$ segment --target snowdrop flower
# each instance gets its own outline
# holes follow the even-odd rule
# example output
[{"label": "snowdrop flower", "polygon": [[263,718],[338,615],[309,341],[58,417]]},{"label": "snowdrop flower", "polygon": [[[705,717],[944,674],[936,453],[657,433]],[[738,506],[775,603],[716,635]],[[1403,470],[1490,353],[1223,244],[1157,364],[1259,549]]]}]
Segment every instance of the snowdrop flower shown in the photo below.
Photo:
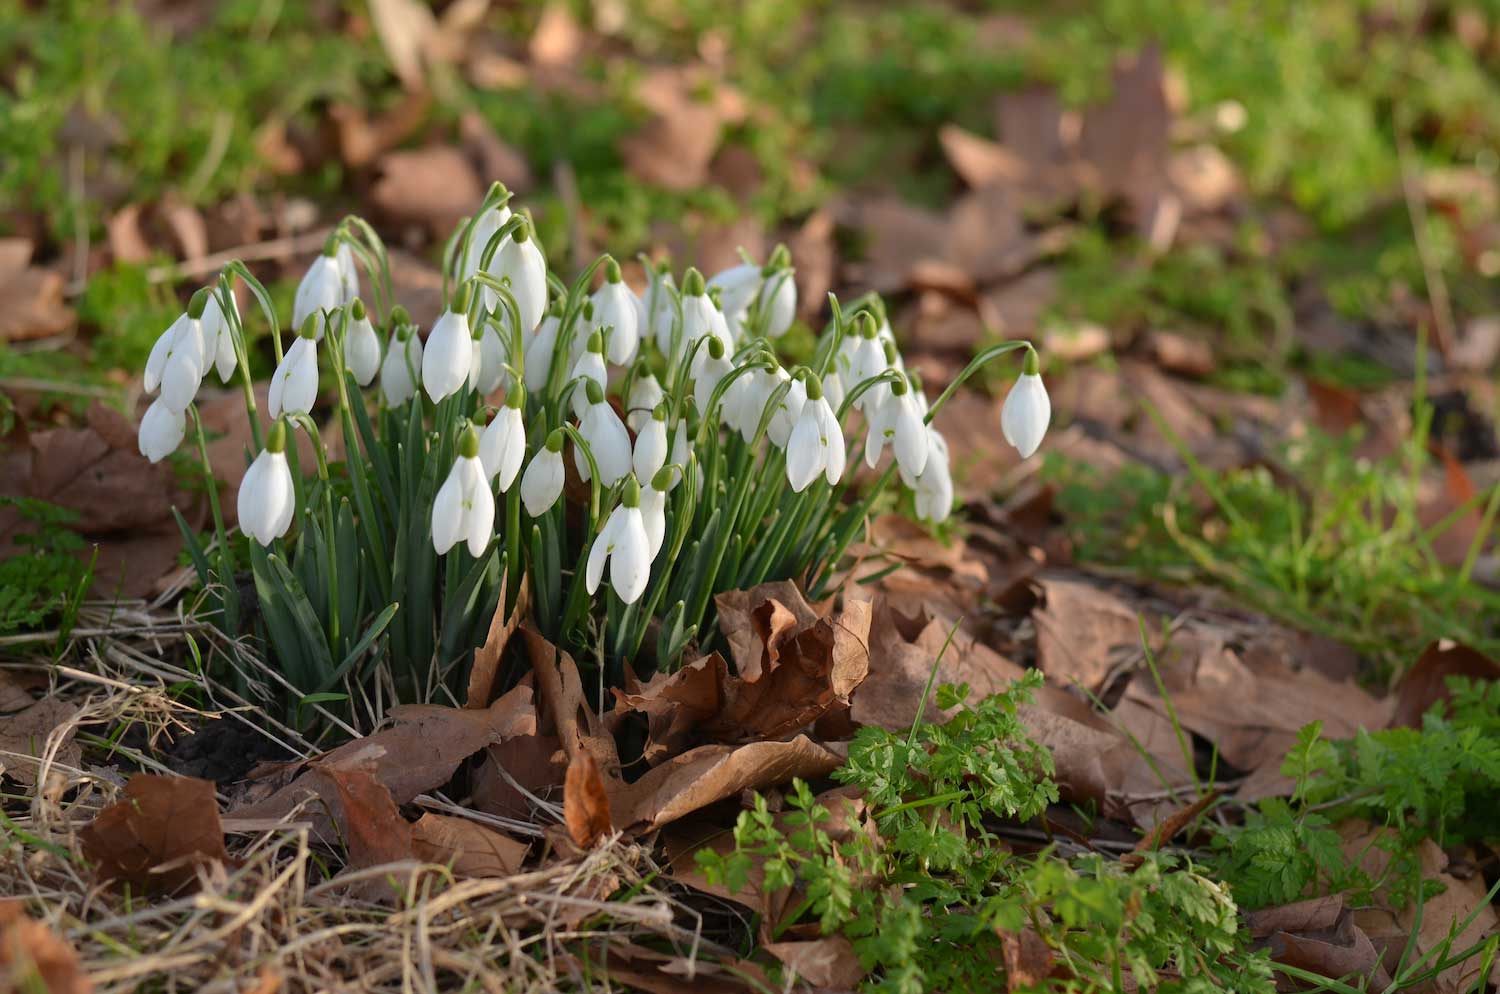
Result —
[{"label": "snowdrop flower", "polygon": [[[666,490],[674,489],[683,476],[692,458],[692,450],[689,443],[686,418],[678,419],[673,436],[673,442],[669,458],[671,465],[677,467],[678,471],[672,474],[666,484]],[[702,484],[702,477],[700,473],[697,478],[700,492]]]},{"label": "snowdrop flower", "polygon": [[351,319],[344,345],[345,361],[346,368],[353,374],[357,383],[362,387],[368,386],[373,380],[381,364],[380,343],[361,299],[355,297],[350,306]]},{"label": "snowdrop flower", "polygon": [[846,392],[841,375],[837,370],[837,362],[834,368],[829,370],[823,377],[823,386],[825,394],[836,411],[841,408],[846,397]]},{"label": "snowdrop flower", "polygon": [[238,363],[235,347],[233,328],[239,321],[237,302],[231,291],[225,290],[233,320],[227,318],[221,306],[219,292],[211,290],[205,305],[200,324],[205,346],[205,365],[211,361],[218,371],[221,381],[227,383],[236,370]]},{"label": "snowdrop flower", "polygon": [[382,393],[388,406],[394,407],[404,404],[414,396],[420,381],[423,362],[423,349],[420,337],[411,326],[404,310],[398,308],[391,314],[394,328],[380,373]]},{"label": "snowdrop flower", "polygon": [[714,391],[720,382],[734,367],[727,356],[724,343],[718,337],[712,337],[695,353],[691,374],[694,384],[694,401],[700,413],[706,417],[710,414],[710,403]]},{"label": "snowdrop flower", "polygon": [[475,357],[475,348],[467,316],[473,285],[465,284],[450,309],[440,316],[428,338],[422,358],[422,384],[432,401],[438,402],[462,389],[469,380]]},{"label": "snowdrop flower", "polygon": [[663,355],[671,355],[672,339],[677,316],[674,301],[676,286],[673,278],[665,263],[657,267],[647,267],[648,285],[638,299],[638,330],[642,336],[650,335]]},{"label": "snowdrop flower", "polygon": [[918,518],[935,524],[944,521],[950,515],[955,497],[950,473],[948,448],[941,434],[929,427],[927,431],[929,455],[922,473],[913,483],[914,497],[914,508]]},{"label": "snowdrop flower", "polygon": [[785,371],[778,368],[767,368],[763,366],[735,381],[745,385],[738,392],[738,399],[734,406],[726,411],[726,421],[739,430],[743,439],[747,444],[753,441],[763,414],[776,387],[787,378]]},{"label": "snowdrop flower", "polygon": [[760,325],[769,338],[778,338],[789,329],[795,317],[797,302],[797,290],[790,263],[790,255],[785,246],[778,246],[764,270],[760,272],[761,282],[757,303]]},{"label": "snowdrop flower", "polygon": [[[777,406],[768,426],[768,434],[773,444],[782,449],[786,449],[792,432],[804,411],[809,393],[808,389],[801,378],[792,378],[785,369],[779,367],[773,375],[778,384],[791,380],[791,386],[785,393]],[[760,416],[756,413],[757,423]]]},{"label": "snowdrop flower", "polygon": [[547,438],[543,447],[534,455],[521,479],[521,497],[528,514],[534,518],[539,517],[551,508],[561,494],[565,479],[565,471],[562,459],[563,434],[560,429],[552,432]]},{"label": "snowdrop flower", "polygon": [[617,365],[628,365],[635,357],[639,344],[639,318],[633,294],[624,283],[620,267],[611,257],[605,265],[606,280],[592,296],[593,312],[593,327],[602,331],[609,328],[606,334],[608,360]]},{"label": "snowdrop flower", "polygon": [[438,555],[445,554],[461,540],[465,541],[471,556],[478,558],[489,545],[494,529],[495,503],[483,465],[479,459],[480,439],[472,424],[460,439],[458,456],[448,477],[438,492],[433,505],[432,534],[434,548]]},{"label": "snowdrop flower", "polygon": [[742,263],[719,272],[707,281],[707,286],[719,290],[719,301],[726,319],[728,329],[736,340],[741,336],[750,305],[755,300],[761,284],[761,267],[752,263]]},{"label": "snowdrop flower", "polygon": [[666,421],[667,404],[663,401],[654,411],[649,422],[639,432],[635,441],[632,463],[632,468],[637,479],[649,480],[665,465],[668,455],[668,437]]},{"label": "snowdrop flower", "polygon": [[806,398],[786,446],[786,469],[788,481],[794,492],[803,492],[821,472],[830,485],[837,483],[843,472],[846,451],[841,429],[816,377],[809,375],[806,379]]},{"label": "snowdrop flower", "polygon": [[287,350],[272,377],[269,389],[268,410],[271,417],[276,418],[283,414],[308,413],[315,402],[318,383],[317,354],[315,337],[315,321],[310,317],[303,325],[298,337]]},{"label": "snowdrop flower", "polygon": [[590,594],[595,594],[608,564],[610,586],[625,604],[634,603],[644,592],[649,580],[651,559],[650,544],[641,507],[641,488],[632,477],[626,485],[620,501],[595,539],[587,560],[586,575],[586,588]]},{"label": "snowdrop flower", "polygon": [[324,333],[325,313],[343,306],[346,283],[346,274],[338,260],[339,247],[331,240],[322,253],[316,257],[297,288],[294,300],[292,326],[300,329],[310,317],[316,319],[315,338],[320,341]]},{"label": "snowdrop flower", "polygon": [[519,312],[523,332],[535,329],[546,312],[548,293],[546,264],[528,223],[522,223],[509,238],[504,241],[494,257],[490,271],[497,279],[509,281],[510,290]]},{"label": "snowdrop flower", "polygon": [[663,389],[654,374],[647,372],[635,379],[631,386],[626,405],[627,410],[626,423],[631,430],[638,433],[651,419],[655,408],[665,397]]},{"label": "snowdrop flower", "polygon": [[695,269],[689,269],[684,279],[683,292],[681,299],[682,317],[681,331],[678,341],[663,350],[674,362],[699,339],[713,330],[715,307],[712,301],[706,294],[706,288],[702,275]]},{"label": "snowdrop flower", "polygon": [[486,321],[478,339],[477,361],[470,368],[470,384],[482,396],[487,396],[510,381],[506,367],[509,360],[508,340],[493,322]]},{"label": "snowdrop flower", "polygon": [[499,490],[503,493],[508,491],[519,472],[526,451],[526,436],[521,408],[523,396],[520,390],[514,390],[482,434],[480,442],[480,457],[487,479],[498,479]]},{"label": "snowdrop flower", "polygon": [[205,343],[201,325],[201,317],[206,308],[208,294],[201,290],[191,300],[187,311],[178,317],[156,341],[148,357],[143,378],[145,391],[149,394],[160,389],[162,401],[173,411],[184,411],[195,397],[205,370]]},{"label": "snowdrop flower", "polygon": [[272,425],[264,449],[252,463],[241,482],[237,497],[238,520],[241,531],[265,547],[288,531],[295,508],[295,489],[285,453],[287,438],[285,423],[278,418]]},{"label": "snowdrop flower", "polygon": [[540,323],[534,331],[523,335],[523,373],[527,382],[535,384],[545,384],[549,377],[557,340],[561,325],[561,317],[555,313],[549,313]]},{"label": "snowdrop flower", "polygon": [[1051,415],[1050,401],[1039,373],[1037,356],[1034,350],[1028,349],[1022,374],[1007,396],[1002,409],[1001,420],[1002,431],[1007,441],[1016,447],[1022,458],[1028,458],[1037,450],[1045,434]]},{"label": "snowdrop flower", "polygon": [[[867,311],[860,315],[856,339],[850,355],[850,379],[842,385],[849,389],[853,389],[866,380],[878,375],[887,368],[884,347],[878,339],[875,322]],[[860,396],[855,405],[863,411],[873,411],[873,403],[882,399],[875,390],[870,390]]]},{"label": "snowdrop flower", "polygon": [[923,473],[928,457],[928,441],[923,416],[915,400],[915,393],[904,380],[891,387],[889,395],[871,417],[865,445],[865,463],[872,468],[876,466],[886,444],[890,443],[904,478],[915,480]]},{"label": "snowdrop flower", "polygon": [[174,411],[160,397],[150,404],[141,421],[138,437],[139,451],[153,464],[159,462],[174,451],[181,443],[185,434],[186,416],[184,411]]},{"label": "snowdrop flower", "polygon": [[359,275],[352,249],[348,242],[341,240],[335,254],[335,258],[342,294],[341,305],[347,306],[360,296],[360,286]]},{"label": "snowdrop flower", "polygon": [[[461,260],[457,276],[460,281],[467,280],[481,270],[484,252],[489,243],[513,214],[504,203],[485,209],[475,221],[470,234],[470,240]],[[499,245],[491,257],[490,270],[494,269],[494,260],[499,255]]]},{"label": "snowdrop flower", "polygon": [[572,405],[576,417],[583,418],[590,405],[589,396],[586,388],[590,383],[597,384],[601,389],[607,385],[607,370],[603,353],[604,345],[602,335],[595,330],[588,338],[585,350],[575,363],[570,374],[570,379],[584,379],[574,389],[572,396]]},{"label": "snowdrop flower", "polygon": [[659,468],[641,491],[641,510],[648,540],[648,552],[650,561],[654,562],[664,542],[666,525],[665,511],[666,499],[680,474],[677,466],[669,465]]},{"label": "snowdrop flower", "polygon": [[[613,409],[606,401],[602,387],[591,379],[583,384],[588,406],[581,419],[578,430],[597,464],[601,486],[610,487],[625,477],[631,470],[632,450],[629,435],[623,423]],[[590,479],[592,470],[583,451],[575,449],[575,463],[582,479],[586,482]]]}]

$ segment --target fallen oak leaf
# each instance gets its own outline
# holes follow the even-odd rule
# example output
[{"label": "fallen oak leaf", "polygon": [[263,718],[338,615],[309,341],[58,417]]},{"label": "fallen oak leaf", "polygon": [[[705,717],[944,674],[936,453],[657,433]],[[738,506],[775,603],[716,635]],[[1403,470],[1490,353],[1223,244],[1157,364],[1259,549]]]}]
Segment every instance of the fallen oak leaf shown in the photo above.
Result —
[{"label": "fallen oak leaf", "polygon": [[778,661],[781,642],[795,632],[813,624],[819,616],[793,581],[775,581],[744,590],[729,591],[715,595],[719,627],[730,647],[731,659],[740,678],[753,682]]},{"label": "fallen oak leaf", "polygon": [[564,820],[571,840],[581,849],[591,848],[598,840],[612,832],[610,806],[604,779],[597,763],[589,752],[580,749],[569,763],[564,784]]},{"label": "fallen oak leaf", "polygon": [[463,877],[486,878],[505,878],[519,872],[529,848],[526,844],[470,819],[427,812],[411,827],[413,855],[425,862],[448,865],[456,875]]},{"label": "fallen oak leaf", "polygon": [[818,988],[853,989],[868,974],[855,953],[852,943],[843,936],[836,935],[812,940],[765,943],[760,947],[793,971],[797,976]]},{"label": "fallen oak leaf", "polygon": [[75,949],[43,922],[33,920],[25,914],[22,900],[0,900],[0,991],[31,992],[38,994],[89,994],[94,986],[82,968]]},{"label": "fallen oak leaf", "polygon": [[368,770],[318,766],[318,772],[326,775],[336,791],[338,807],[335,817],[347,849],[350,868],[363,868],[395,862],[414,857],[412,827],[400,814],[388,788]]},{"label": "fallen oak leaf", "polygon": [[192,887],[198,882],[198,868],[206,863],[229,863],[213,784],[207,780],[139,773],[127,781],[124,798],[107,807],[79,833],[84,855],[93,863],[101,880],[128,885],[139,891],[174,894]]}]

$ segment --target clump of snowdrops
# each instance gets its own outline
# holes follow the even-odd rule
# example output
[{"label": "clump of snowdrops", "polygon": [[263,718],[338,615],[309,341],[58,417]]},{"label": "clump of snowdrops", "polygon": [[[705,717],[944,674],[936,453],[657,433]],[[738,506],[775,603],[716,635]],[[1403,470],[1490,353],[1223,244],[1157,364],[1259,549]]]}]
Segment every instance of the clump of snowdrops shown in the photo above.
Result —
[{"label": "clump of snowdrops", "polygon": [[[425,337],[393,299],[386,250],[369,224],[352,216],[337,227],[297,288],[288,345],[266,291],[240,262],[228,265],[161,337],[146,364],[145,389],[156,396],[140,423],[140,451],[156,462],[179,447],[191,422],[206,474],[206,440],[192,402],[210,369],[242,385],[255,445],[236,502],[244,546],[230,536],[213,500],[214,537],[206,544],[183,526],[210,611],[230,636],[254,627],[285,681],[274,695],[295,716],[308,704],[353,726],[369,722],[389,701],[432,699],[455,687],[503,596],[511,608],[525,586],[534,625],[611,680],[627,660],[639,671],[676,666],[690,641],[713,642],[713,594],[773,579],[798,578],[818,597],[880,495],[899,479],[919,519],[941,523],[954,505],[948,446],[930,422],[955,388],[983,364],[1007,352],[1024,351],[1024,371],[1006,399],[1000,428],[1025,457],[1039,446],[1051,413],[1031,346],[1019,340],[989,347],[932,403],[905,368],[879,298],[865,297],[846,309],[830,294],[831,316],[808,363],[787,365],[777,347],[798,312],[792,260],[784,248],[711,276],[645,261],[648,283],[639,295],[624,284],[619,263],[604,255],[567,286],[549,269],[532,223],[498,183],[445,247],[445,309]],[[276,360],[263,429],[247,358],[248,339],[233,293],[236,280],[248,286],[268,325]],[[255,596],[252,619],[236,593],[236,550],[246,547]],[[343,461],[331,460],[323,432],[341,431]],[[297,432],[307,435],[316,466],[299,466]],[[325,397],[333,407],[321,424],[313,411]],[[854,481],[859,462],[879,471]]]}]

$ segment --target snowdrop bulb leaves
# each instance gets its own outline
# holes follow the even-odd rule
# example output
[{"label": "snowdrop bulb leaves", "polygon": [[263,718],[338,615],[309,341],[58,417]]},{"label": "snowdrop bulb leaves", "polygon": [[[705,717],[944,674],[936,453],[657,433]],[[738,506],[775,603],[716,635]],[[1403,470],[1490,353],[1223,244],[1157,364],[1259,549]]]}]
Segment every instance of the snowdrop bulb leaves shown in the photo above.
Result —
[{"label": "snowdrop bulb leaves", "polygon": [[523,335],[524,377],[529,384],[544,384],[548,377],[561,325],[560,318],[554,314],[548,314],[540,323],[534,331]]},{"label": "snowdrop bulb leaves", "polygon": [[[599,471],[601,485],[609,487],[617,483],[631,471],[632,451],[629,435],[623,423],[608,402],[601,401],[589,405],[579,425],[579,432],[587,443]],[[591,475],[591,469],[581,450],[575,450],[575,463],[582,479],[588,481]]]},{"label": "snowdrop bulb leaves", "polygon": [[632,431],[639,432],[651,420],[654,409],[664,399],[664,392],[655,375],[648,372],[637,377],[632,384],[627,401],[627,425]]},{"label": "snowdrop bulb leaves", "polygon": [[157,463],[176,450],[185,436],[186,416],[184,412],[171,409],[161,398],[157,398],[149,406],[142,418],[138,435],[139,450],[152,464]]},{"label": "snowdrop bulb leaves", "polygon": [[287,532],[295,507],[295,494],[292,477],[285,455],[285,429],[281,422],[276,422],[267,440],[267,448],[256,457],[242,480],[237,497],[238,517],[241,531],[265,547]]},{"label": "snowdrop bulb leaves", "polygon": [[362,315],[351,320],[344,345],[346,366],[361,387],[368,386],[373,380],[381,364],[380,343],[372,324],[362,308],[356,305],[355,309]]},{"label": "snowdrop bulb leaves", "polygon": [[560,450],[560,440],[555,450],[551,439],[533,457],[522,476],[521,487],[522,500],[529,515],[534,518],[539,517],[552,507],[562,493],[565,477],[565,471]]},{"label": "snowdrop bulb leaves", "polygon": [[299,335],[284,355],[271,380],[268,399],[268,412],[273,419],[285,413],[309,413],[315,403],[318,379],[315,341]]},{"label": "snowdrop bulb leaves", "polygon": [[421,339],[415,330],[411,330],[403,344],[400,332],[393,332],[380,373],[382,393],[388,406],[394,407],[404,404],[414,396],[420,380],[423,361],[423,351]]},{"label": "snowdrop bulb leaves", "polygon": [[480,442],[480,457],[487,479],[498,479],[499,490],[503,493],[508,491],[519,472],[526,450],[526,435],[521,409],[507,405],[501,408],[482,434]]},{"label": "snowdrop bulb leaves", "polygon": [[468,381],[473,361],[473,347],[468,320],[464,313],[450,310],[441,315],[428,338],[422,358],[422,384],[432,401],[437,402],[459,391]]},{"label": "snowdrop bulb leaves", "polygon": [[[622,281],[617,280],[613,282],[606,281],[592,296],[594,312],[593,325],[596,329],[609,329],[606,339],[608,361],[617,365],[628,365],[635,357],[639,344],[639,317],[635,304],[635,297]],[[614,266],[613,274],[618,276],[618,266]]]},{"label": "snowdrop bulb leaves", "polygon": [[653,416],[636,437],[632,461],[632,469],[638,480],[649,480],[666,462],[668,454],[668,434],[664,416],[658,418]]},{"label": "snowdrop bulb leaves", "polygon": [[1023,372],[1007,396],[1002,409],[1001,424],[1004,436],[1009,443],[1016,447],[1022,458],[1029,458],[1038,448],[1044,436],[1050,420],[1050,401],[1041,378],[1036,372]]},{"label": "snowdrop bulb leaves", "polygon": [[502,244],[492,263],[491,273],[499,279],[509,279],[511,293],[515,299],[524,331],[535,329],[545,314],[548,296],[545,261],[534,237],[529,236],[528,229],[523,227]]},{"label": "snowdrop bulb leaves", "polygon": [[[234,373],[238,365],[231,322],[225,315],[221,306],[219,294],[216,290],[208,297],[200,324],[205,346],[204,364],[213,363],[218,372],[221,382],[227,383]],[[232,293],[227,293],[235,324],[239,318],[237,303]]]},{"label": "snowdrop bulb leaves", "polygon": [[298,286],[294,299],[292,327],[301,328],[309,316],[316,316],[316,338],[322,339],[325,321],[324,312],[336,309],[344,304],[345,278],[335,255],[320,254],[315,258]]}]

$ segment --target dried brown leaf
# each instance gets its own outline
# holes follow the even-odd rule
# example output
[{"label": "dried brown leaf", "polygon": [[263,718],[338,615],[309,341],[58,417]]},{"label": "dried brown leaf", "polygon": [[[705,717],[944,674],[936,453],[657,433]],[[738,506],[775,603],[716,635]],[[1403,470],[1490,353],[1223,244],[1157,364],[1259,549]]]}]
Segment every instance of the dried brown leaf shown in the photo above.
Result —
[{"label": "dried brown leaf", "polygon": [[1050,680],[1062,686],[1078,685],[1096,694],[1123,659],[1139,653],[1141,646],[1141,623],[1135,611],[1114,595],[1090,583],[1055,577],[1039,579],[1044,603],[1031,613],[1037,632],[1037,649],[1040,667]]},{"label": "dried brown leaf", "polygon": [[564,784],[564,818],[569,834],[575,845],[586,850],[612,830],[609,801],[603,776],[596,760],[587,750],[579,750],[569,763]]},{"label": "dried brown leaf", "polygon": [[1451,678],[1460,677],[1478,681],[1500,680],[1500,664],[1469,646],[1434,642],[1427,647],[1417,661],[1402,677],[1395,689],[1396,707],[1390,722],[1392,726],[1421,727],[1423,716],[1437,704],[1451,698],[1447,683]]},{"label": "dried brown leaf", "polygon": [[101,880],[128,885],[136,891],[174,894],[196,886],[200,865],[228,862],[213,783],[193,778],[137,774],[126,783],[124,798],[105,808],[79,835],[84,854],[94,865]]},{"label": "dried brown leaf", "polygon": [[409,92],[392,107],[372,118],[358,105],[337,102],[329,108],[329,114],[336,127],[340,158],[349,168],[359,168],[369,164],[413,135],[425,119],[431,103],[431,95],[423,89]]},{"label": "dried brown leaf", "polygon": [[470,109],[459,116],[460,137],[467,152],[479,165],[481,179],[486,183],[500,181],[514,193],[526,193],[536,185],[529,162],[521,151],[501,138],[483,115]]},{"label": "dried brown leaf", "polygon": [[21,900],[0,900],[0,991],[30,994],[89,994],[94,986],[84,971],[74,948],[45,924],[27,917]]},{"label": "dried brown leaf", "polygon": [[583,42],[583,35],[567,4],[553,1],[545,6],[528,43],[528,50],[531,60],[535,65],[546,68],[560,68],[571,64],[579,56]]},{"label": "dried brown leaf", "polygon": [[468,157],[457,146],[433,145],[424,148],[388,152],[377,161],[380,176],[370,193],[375,205],[384,213],[394,218],[424,223],[436,238],[447,234],[483,195],[484,190]]},{"label": "dried brown leaf", "polygon": [[422,861],[449,865],[457,876],[480,878],[505,878],[519,872],[530,847],[496,830],[466,818],[435,814],[428,811],[412,827],[413,853]]},{"label": "dried brown leaf", "polygon": [[486,708],[490,705],[499,673],[499,665],[511,638],[525,617],[529,616],[529,576],[523,573],[513,609],[507,615],[506,606],[509,578],[508,574],[501,579],[500,595],[483,645],[475,651],[469,677],[465,704],[466,708]]},{"label": "dried brown leaf", "polygon": [[643,685],[627,672],[625,691],[614,690],[617,712],[633,711],[646,714],[648,723],[648,737],[642,756],[651,766],[683,750],[692,734],[723,711],[729,674],[724,658],[715,652],[710,656],[687,662],[670,674],[658,673]]},{"label": "dried brown leaf", "polygon": [[1054,963],[1053,951],[1033,928],[1027,927],[1017,933],[997,928],[996,931],[1001,941],[1003,958],[1005,963],[1007,991],[1012,992],[1024,989],[1031,989],[1041,984],[1051,976]]},{"label": "dried brown leaf", "polygon": [[857,986],[867,972],[861,965],[850,941],[842,935],[811,940],[764,943],[761,948],[777,959],[802,979],[820,988],[851,989]]},{"label": "dried brown leaf", "polygon": [[389,789],[369,769],[326,767],[319,765],[316,771],[327,776],[335,790],[338,804],[337,817],[341,837],[347,848],[350,866],[358,869],[413,858],[413,828],[401,815]]},{"label": "dried brown leaf", "polygon": [[6,775],[27,786],[34,786],[41,769],[43,758],[50,754],[52,763],[74,769],[79,768],[82,757],[80,747],[73,741],[77,726],[72,720],[79,714],[76,706],[58,698],[50,697],[34,702],[26,695],[27,707],[15,714],[0,718],[0,767]]},{"label": "dried brown leaf", "polygon": [[754,682],[778,662],[781,642],[798,630],[812,625],[819,617],[793,581],[775,581],[746,590],[730,591],[715,595],[720,630],[728,643],[737,675],[744,680]]}]

